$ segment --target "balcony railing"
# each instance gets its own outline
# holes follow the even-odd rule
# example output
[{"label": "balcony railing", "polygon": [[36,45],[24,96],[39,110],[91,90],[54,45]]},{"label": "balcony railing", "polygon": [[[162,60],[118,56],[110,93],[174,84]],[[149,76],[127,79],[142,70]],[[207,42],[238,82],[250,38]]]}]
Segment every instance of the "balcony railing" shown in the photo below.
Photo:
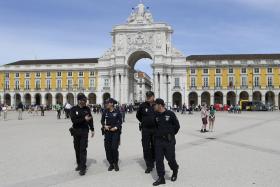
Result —
[{"label": "balcony railing", "polygon": [[190,86],[189,89],[192,90],[196,90],[198,88],[195,86]]},{"label": "balcony railing", "polygon": [[105,86],[104,85],[103,90],[110,90],[110,87],[109,86]]},{"label": "balcony railing", "polygon": [[235,86],[228,86],[227,89],[230,90],[234,90],[235,88]]},{"label": "balcony railing", "polygon": [[175,86],[174,85],[173,90],[180,90],[182,88],[179,86]]},{"label": "balcony railing", "polygon": [[222,86],[215,86],[215,90],[222,90]]},{"label": "balcony railing", "polygon": [[209,88],[209,86],[202,86],[203,91],[204,90],[208,90]]},{"label": "balcony railing", "polygon": [[248,89],[248,85],[241,85],[240,88],[243,89]]},{"label": "balcony railing", "polygon": [[270,90],[273,90],[274,89],[274,85],[267,85],[266,88]]},{"label": "balcony railing", "polygon": [[254,85],[253,88],[255,90],[257,90],[261,89],[261,86],[259,85]]}]

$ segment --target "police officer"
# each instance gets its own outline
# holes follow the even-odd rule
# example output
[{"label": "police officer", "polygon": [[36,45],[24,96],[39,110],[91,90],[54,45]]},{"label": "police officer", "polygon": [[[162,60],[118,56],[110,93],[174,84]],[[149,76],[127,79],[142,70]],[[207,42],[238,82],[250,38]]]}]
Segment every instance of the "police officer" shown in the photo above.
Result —
[{"label": "police officer", "polygon": [[144,159],[146,163],[146,168],[145,173],[149,173],[153,170],[155,158],[154,157],[154,139],[155,125],[155,121],[154,102],[154,94],[151,90],[146,93],[146,101],[140,105],[138,110],[136,114],[136,116],[140,123],[139,127],[142,133],[142,143]]},{"label": "police officer", "polygon": [[120,138],[122,127],[122,116],[119,110],[118,110],[113,106],[118,103],[113,99],[111,98],[105,102],[105,110],[102,114],[101,122],[102,126],[102,133],[105,137],[104,140],[104,144],[106,155],[106,157],[110,165],[108,169],[108,171],[112,171],[114,169],[115,171],[119,171],[118,160],[119,162],[119,153],[118,149],[120,144]]},{"label": "police officer", "polygon": [[94,135],[94,131],[93,120],[91,113],[90,108],[86,106],[87,99],[85,95],[80,93],[77,97],[78,103],[78,105],[73,107],[70,112],[70,114],[71,120],[73,124],[72,128],[70,128],[71,135],[73,136],[74,142],[74,147],[76,155],[77,168],[74,170],[79,171],[80,176],[85,175],[86,171],[87,150],[88,142],[88,134],[90,129],[91,131],[91,137],[95,136]]},{"label": "police officer", "polygon": [[176,141],[175,136],[178,132],[180,128],[179,122],[175,114],[171,111],[166,109],[165,106],[164,101],[161,99],[156,99],[155,103],[156,119],[155,143],[155,152],[156,164],[157,172],[159,177],[157,181],[152,184],[155,186],[159,186],[157,185],[165,184],[165,180],[164,176],[165,174],[164,161],[164,157],[166,158],[170,167],[173,171],[173,173],[171,179],[173,182],[177,180],[178,169],[179,167],[176,161],[175,156],[175,147]]}]

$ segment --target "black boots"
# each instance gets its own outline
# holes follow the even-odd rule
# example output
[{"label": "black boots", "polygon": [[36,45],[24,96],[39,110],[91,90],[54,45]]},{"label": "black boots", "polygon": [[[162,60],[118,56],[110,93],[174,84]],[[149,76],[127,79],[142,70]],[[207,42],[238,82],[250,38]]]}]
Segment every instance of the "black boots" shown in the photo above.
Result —
[{"label": "black boots", "polygon": [[166,184],[165,179],[164,177],[159,177],[157,181],[153,183],[153,186],[158,186],[164,184]]},{"label": "black boots", "polygon": [[171,178],[172,183],[173,182],[177,180],[178,170],[174,170],[172,175]]},{"label": "black boots", "polygon": [[148,167],[145,171],[146,174],[148,174],[153,171],[153,168]]},{"label": "black boots", "polygon": [[119,171],[119,167],[117,163],[113,163],[112,165],[111,163],[108,169],[108,171],[113,171],[111,170],[115,169],[115,171]]},{"label": "black boots", "polygon": [[119,167],[117,163],[113,164],[115,171],[119,171]]},{"label": "black boots", "polygon": [[80,171],[81,170],[79,166],[78,165],[75,169],[75,171]]},{"label": "black boots", "polygon": [[108,171],[112,171],[114,168],[113,164],[110,164],[109,169],[108,167]]},{"label": "black boots", "polygon": [[82,176],[86,174],[86,169],[81,169],[79,173],[81,177]]}]

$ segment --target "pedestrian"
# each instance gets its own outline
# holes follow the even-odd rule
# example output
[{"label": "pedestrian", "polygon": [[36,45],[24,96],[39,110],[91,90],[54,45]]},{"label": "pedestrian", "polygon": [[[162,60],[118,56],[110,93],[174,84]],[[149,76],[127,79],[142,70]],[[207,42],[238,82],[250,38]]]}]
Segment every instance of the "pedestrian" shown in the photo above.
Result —
[{"label": "pedestrian", "polygon": [[122,116],[122,121],[124,124],[125,120],[125,105],[122,105],[120,108],[120,109]]},{"label": "pedestrian", "polygon": [[83,94],[78,94],[77,98],[78,102],[78,105],[73,107],[70,112],[70,114],[71,120],[73,124],[71,128],[70,127],[70,132],[73,137],[74,149],[75,149],[76,159],[77,166],[75,170],[78,171],[81,176],[85,175],[87,166],[86,165],[87,159],[87,155],[88,139],[89,129],[91,132],[91,138],[95,137],[94,136],[94,130],[93,119],[91,113],[90,108],[86,106],[87,99],[85,95]]},{"label": "pedestrian", "polygon": [[61,112],[62,108],[60,103],[57,103],[55,107],[57,111],[57,119],[61,119]]},{"label": "pedestrian", "polygon": [[106,155],[107,161],[109,162],[109,166],[108,171],[112,171],[114,169],[115,171],[119,171],[119,167],[118,163],[119,159],[119,153],[118,149],[120,144],[120,139],[122,127],[122,116],[119,110],[118,110],[113,106],[118,103],[113,99],[111,98],[105,102],[105,108],[106,108],[102,114],[101,122],[102,126],[102,133],[104,136],[104,144]]},{"label": "pedestrian", "polygon": [[165,174],[164,159],[165,157],[173,173],[171,177],[171,181],[173,182],[177,180],[178,172],[179,167],[176,160],[175,151],[175,147],[176,141],[175,136],[178,132],[180,128],[180,125],[178,120],[174,112],[171,111],[166,109],[165,106],[164,100],[160,99],[156,99],[155,104],[156,118],[155,116],[156,121],[155,140],[155,151],[156,165],[157,173],[159,178],[153,184],[153,186],[157,186],[163,184],[165,184]]},{"label": "pedestrian", "polygon": [[3,118],[5,122],[7,119],[8,108],[7,104],[5,104],[2,109],[3,113]]},{"label": "pedestrian", "polygon": [[206,127],[208,123],[207,117],[208,119],[208,114],[207,109],[205,104],[203,104],[201,108],[201,113],[202,125],[201,130],[200,132],[202,133],[207,132]]},{"label": "pedestrian", "polygon": [[41,116],[44,116],[44,112],[45,110],[44,105],[40,105]]},{"label": "pedestrian", "polygon": [[0,102],[0,118],[1,116],[2,110],[2,106]]},{"label": "pedestrian", "polygon": [[146,168],[145,173],[149,173],[153,170],[154,166],[155,159],[154,140],[154,135],[156,126],[155,122],[154,101],[154,94],[151,90],[146,93],[146,101],[140,105],[138,110],[136,114],[136,116],[140,123],[139,125],[139,129],[141,132],[142,136],[142,140],[143,156],[146,164]]},{"label": "pedestrian", "polygon": [[23,114],[24,107],[22,103],[23,102],[19,102],[19,103],[17,107],[18,113],[18,120],[22,120],[23,118],[22,116]]},{"label": "pedestrian", "polygon": [[209,131],[212,132],[213,132],[214,125],[215,119],[215,115],[216,111],[214,107],[213,108],[213,104],[210,108],[209,117]]}]

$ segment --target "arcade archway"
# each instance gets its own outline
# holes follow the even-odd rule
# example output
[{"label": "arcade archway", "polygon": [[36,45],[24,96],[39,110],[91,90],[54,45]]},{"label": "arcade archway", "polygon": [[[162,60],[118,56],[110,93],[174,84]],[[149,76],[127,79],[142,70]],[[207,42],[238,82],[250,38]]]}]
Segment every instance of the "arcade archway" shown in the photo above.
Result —
[{"label": "arcade archway", "polygon": [[173,105],[171,106],[175,106],[176,105],[178,107],[182,107],[182,94],[179,92],[175,92],[173,95]]},{"label": "arcade archway", "polygon": [[210,93],[208,92],[203,92],[201,95],[201,105],[203,104],[207,104],[205,105],[210,106]]},{"label": "arcade archway", "polygon": [[92,93],[91,92],[88,96],[89,105],[90,104],[96,104],[96,94]]}]

